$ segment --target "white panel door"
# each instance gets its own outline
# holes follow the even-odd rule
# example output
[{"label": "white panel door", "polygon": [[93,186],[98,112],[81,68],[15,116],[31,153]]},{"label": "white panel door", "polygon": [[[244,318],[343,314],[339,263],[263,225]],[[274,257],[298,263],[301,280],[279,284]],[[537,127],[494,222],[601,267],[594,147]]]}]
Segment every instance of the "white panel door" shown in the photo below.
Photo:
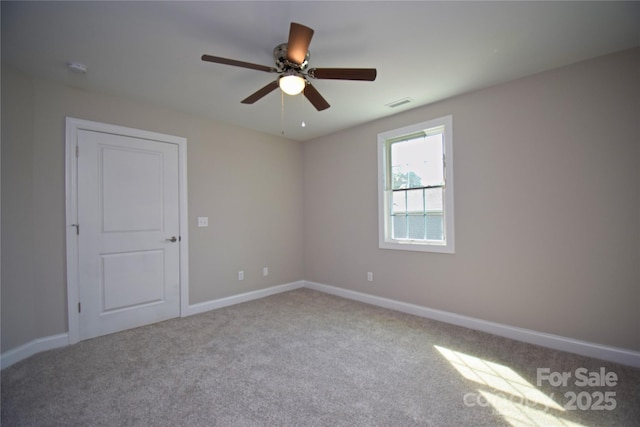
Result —
[{"label": "white panel door", "polygon": [[78,130],[78,221],[79,225],[78,248],[79,256],[78,271],[80,311],[79,332],[80,339],[87,339],[180,316],[180,283],[179,264],[180,250],[179,227],[179,181],[178,148],[176,144],[86,130]]}]

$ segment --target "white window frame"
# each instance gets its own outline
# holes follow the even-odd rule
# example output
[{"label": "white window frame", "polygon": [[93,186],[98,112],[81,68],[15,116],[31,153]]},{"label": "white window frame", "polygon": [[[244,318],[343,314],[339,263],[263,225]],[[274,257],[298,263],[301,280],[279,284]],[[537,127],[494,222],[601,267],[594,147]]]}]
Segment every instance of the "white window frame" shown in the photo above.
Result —
[{"label": "white window frame", "polygon": [[[430,252],[451,254],[455,253],[454,236],[454,197],[453,174],[453,146],[452,115],[443,117],[392,130],[378,134],[378,200],[379,248],[388,249]],[[391,235],[391,216],[390,211],[392,192],[388,185],[390,169],[388,165],[388,151],[387,146],[389,142],[405,136],[412,135],[422,131],[427,131],[437,127],[444,127],[444,173],[445,177],[444,200],[444,242],[440,242],[424,240],[398,239],[393,239]]]}]

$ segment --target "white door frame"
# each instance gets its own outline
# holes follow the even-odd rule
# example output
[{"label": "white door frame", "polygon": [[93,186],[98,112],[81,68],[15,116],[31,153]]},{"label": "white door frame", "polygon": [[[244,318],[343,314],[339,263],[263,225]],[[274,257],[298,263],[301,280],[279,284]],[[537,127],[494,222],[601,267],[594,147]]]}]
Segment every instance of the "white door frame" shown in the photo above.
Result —
[{"label": "white door frame", "polygon": [[66,193],[66,249],[68,324],[69,345],[79,342],[79,311],[78,255],[77,220],[78,205],[77,168],[77,134],[79,130],[88,130],[176,144],[178,148],[179,185],[180,249],[180,317],[186,316],[188,312],[188,241],[187,180],[187,142],[186,138],[119,126],[67,117],[66,122]]}]

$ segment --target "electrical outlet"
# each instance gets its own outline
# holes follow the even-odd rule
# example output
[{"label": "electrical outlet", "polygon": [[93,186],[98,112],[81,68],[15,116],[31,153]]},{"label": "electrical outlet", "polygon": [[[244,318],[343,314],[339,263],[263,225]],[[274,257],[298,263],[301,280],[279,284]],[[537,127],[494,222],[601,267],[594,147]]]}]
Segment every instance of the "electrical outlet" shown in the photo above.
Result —
[{"label": "electrical outlet", "polygon": [[198,217],[198,227],[208,227],[208,217]]},{"label": "electrical outlet", "polygon": [[367,281],[368,281],[372,282],[373,280],[373,273],[371,272],[367,272]]},{"label": "electrical outlet", "polygon": [[244,271],[239,271],[238,274],[238,279],[239,281],[243,281],[244,279]]},{"label": "electrical outlet", "polygon": [[269,268],[267,267],[263,267],[263,272],[262,272],[264,277],[268,276],[269,274]]}]

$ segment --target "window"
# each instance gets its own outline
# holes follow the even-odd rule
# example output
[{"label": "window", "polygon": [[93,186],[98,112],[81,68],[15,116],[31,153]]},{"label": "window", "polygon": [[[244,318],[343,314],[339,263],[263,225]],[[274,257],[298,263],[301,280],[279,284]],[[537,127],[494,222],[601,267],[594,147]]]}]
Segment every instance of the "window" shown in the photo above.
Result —
[{"label": "window", "polygon": [[454,253],[453,175],[452,140],[452,116],[445,117],[378,134],[379,182],[379,248],[446,253]]}]

